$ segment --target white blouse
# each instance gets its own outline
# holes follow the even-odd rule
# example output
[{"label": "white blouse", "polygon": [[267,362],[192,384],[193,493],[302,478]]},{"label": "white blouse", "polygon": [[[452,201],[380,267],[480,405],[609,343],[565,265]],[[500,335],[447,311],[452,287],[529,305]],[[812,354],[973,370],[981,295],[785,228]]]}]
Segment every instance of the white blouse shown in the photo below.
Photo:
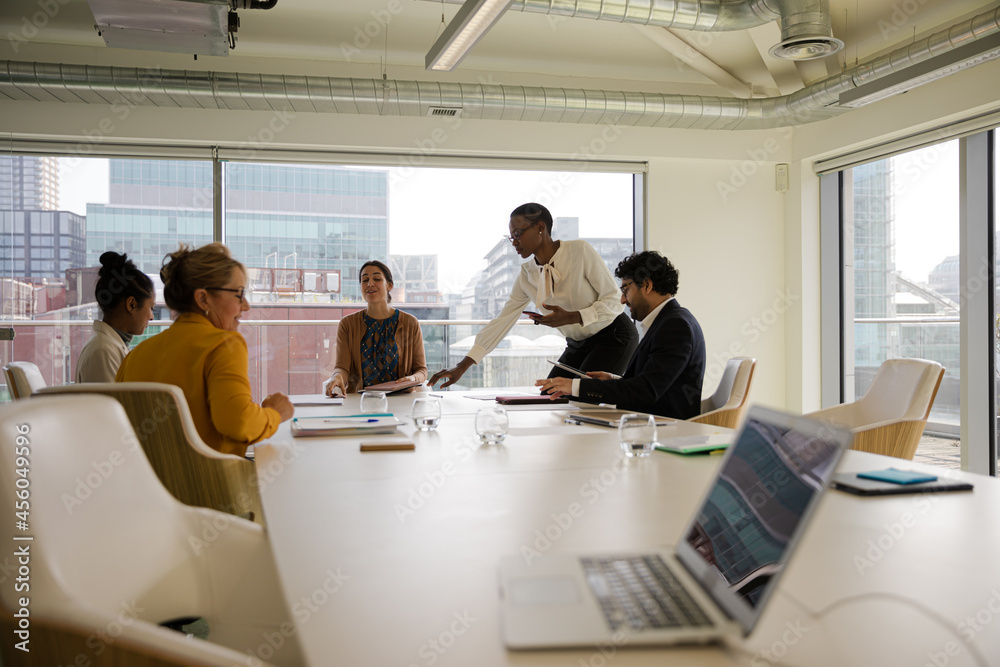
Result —
[{"label": "white blouse", "polygon": [[102,321],[94,320],[93,325],[93,335],[84,346],[78,358],[75,383],[114,382],[117,371],[122,361],[129,352],[129,349],[115,329]]},{"label": "white blouse", "polygon": [[543,308],[542,303],[558,306],[568,311],[579,311],[583,324],[569,324],[557,328],[567,338],[580,340],[588,338],[609,325],[622,311],[619,287],[600,255],[588,242],[580,240],[563,240],[548,264],[540,266],[533,258],[523,264],[509,299],[499,314],[481,330],[467,356],[477,363],[498,345],[511,329],[525,307],[534,300],[535,308],[543,314],[551,312]]}]

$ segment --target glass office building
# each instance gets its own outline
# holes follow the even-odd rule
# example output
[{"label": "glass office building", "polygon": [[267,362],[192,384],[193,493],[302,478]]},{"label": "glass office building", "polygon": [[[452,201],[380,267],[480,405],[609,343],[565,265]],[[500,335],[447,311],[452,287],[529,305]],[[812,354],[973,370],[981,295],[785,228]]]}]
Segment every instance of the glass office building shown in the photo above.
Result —
[{"label": "glass office building", "polygon": [[[234,256],[250,268],[301,269],[356,275],[362,263],[372,257],[388,257],[388,171],[323,165],[293,165],[230,163],[225,165],[225,239]],[[87,205],[87,265],[97,265],[100,254],[109,249],[127,252],[146,273],[157,273],[166,254],[177,249],[178,240],[197,246],[212,241],[212,176],[210,163],[163,160],[111,160],[109,171],[109,203]],[[361,300],[356,280],[344,280],[335,300],[354,301]]]}]

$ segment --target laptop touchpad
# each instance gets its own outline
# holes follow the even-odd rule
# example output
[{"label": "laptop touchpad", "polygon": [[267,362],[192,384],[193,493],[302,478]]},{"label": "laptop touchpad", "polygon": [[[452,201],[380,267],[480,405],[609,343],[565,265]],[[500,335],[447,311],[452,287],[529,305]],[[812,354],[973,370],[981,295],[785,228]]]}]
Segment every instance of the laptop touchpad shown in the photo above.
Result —
[{"label": "laptop touchpad", "polygon": [[512,606],[545,606],[569,604],[577,602],[579,598],[575,580],[572,576],[552,576],[550,577],[531,577],[515,578],[510,580],[507,587],[508,599]]}]

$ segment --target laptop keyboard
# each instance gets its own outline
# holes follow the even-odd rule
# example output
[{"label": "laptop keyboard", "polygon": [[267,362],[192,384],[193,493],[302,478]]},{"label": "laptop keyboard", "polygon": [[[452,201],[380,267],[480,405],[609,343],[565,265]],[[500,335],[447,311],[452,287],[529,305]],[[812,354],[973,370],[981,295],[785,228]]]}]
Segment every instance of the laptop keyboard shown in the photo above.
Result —
[{"label": "laptop keyboard", "polygon": [[646,556],[602,558],[586,557],[580,559],[587,581],[598,600],[607,621],[613,631],[625,625],[632,630],[655,629],[678,627],[708,627],[712,623],[660,557]]}]

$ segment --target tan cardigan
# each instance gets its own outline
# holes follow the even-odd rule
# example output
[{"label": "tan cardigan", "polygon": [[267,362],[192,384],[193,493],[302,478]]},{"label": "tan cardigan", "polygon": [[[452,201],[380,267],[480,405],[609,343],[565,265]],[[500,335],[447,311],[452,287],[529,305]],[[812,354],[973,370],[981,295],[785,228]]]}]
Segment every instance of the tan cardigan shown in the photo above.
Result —
[{"label": "tan cardigan", "polygon": [[[360,346],[366,330],[362,315],[366,311],[359,311],[346,316],[341,320],[338,328],[334,377],[340,376],[348,393],[358,392],[362,387],[362,363]],[[418,381],[423,382],[427,380],[427,370],[422,335],[418,320],[409,314],[400,310],[395,339],[399,355],[398,378],[409,376]]]}]

